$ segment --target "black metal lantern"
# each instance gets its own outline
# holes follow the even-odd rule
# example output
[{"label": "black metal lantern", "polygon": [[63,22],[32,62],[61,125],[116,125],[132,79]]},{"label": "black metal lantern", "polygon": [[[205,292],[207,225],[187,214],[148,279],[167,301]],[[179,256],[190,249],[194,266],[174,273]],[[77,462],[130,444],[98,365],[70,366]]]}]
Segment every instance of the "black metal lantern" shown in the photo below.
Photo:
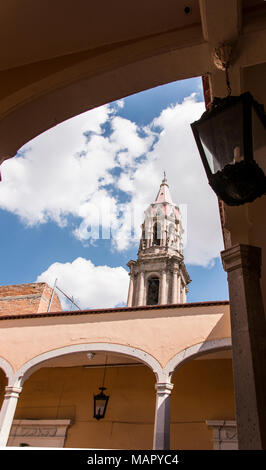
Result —
[{"label": "black metal lantern", "polygon": [[256,102],[250,93],[246,92],[239,96],[229,96],[225,98],[214,98],[211,108],[204,113],[199,120],[191,124],[192,129],[201,157],[210,185],[220,199],[232,206],[250,202],[266,193],[266,117],[263,106]]},{"label": "black metal lantern", "polygon": [[98,420],[103,419],[105,415],[109,398],[109,396],[104,394],[105,387],[99,387],[100,393],[99,393],[96,395],[94,395],[94,418]]},{"label": "black metal lantern", "polygon": [[99,387],[100,392],[96,395],[94,395],[94,418],[98,420],[103,419],[105,416],[106,411],[109,399],[109,396],[104,393],[104,390],[106,390],[106,387],[104,387],[105,378],[106,374],[107,358],[107,354],[106,354],[104,370],[102,385],[103,386]]}]

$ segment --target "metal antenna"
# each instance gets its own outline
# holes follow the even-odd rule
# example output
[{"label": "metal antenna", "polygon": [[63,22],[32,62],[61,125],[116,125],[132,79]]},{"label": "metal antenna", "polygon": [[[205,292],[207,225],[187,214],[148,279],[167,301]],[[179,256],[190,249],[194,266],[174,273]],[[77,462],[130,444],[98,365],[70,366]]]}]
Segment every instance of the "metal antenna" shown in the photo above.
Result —
[{"label": "metal antenna", "polygon": [[49,312],[51,307],[52,301],[53,299],[56,286],[57,279],[56,277],[54,284],[54,285],[51,296],[49,301],[48,308],[47,312]]},{"label": "metal antenna", "polygon": [[71,298],[61,289],[57,285],[57,281],[58,279],[56,277],[55,281],[51,296],[49,301],[48,308],[47,312],[50,312],[51,307],[53,298],[54,297],[55,289],[59,290],[71,303],[71,311],[74,304],[79,310],[81,310],[79,306],[74,302],[74,297],[72,296]]},{"label": "metal antenna", "polygon": [[56,287],[68,300],[80,310],[81,310],[79,306],[74,302],[73,297],[73,295],[71,299],[64,291],[62,291],[57,285]]}]

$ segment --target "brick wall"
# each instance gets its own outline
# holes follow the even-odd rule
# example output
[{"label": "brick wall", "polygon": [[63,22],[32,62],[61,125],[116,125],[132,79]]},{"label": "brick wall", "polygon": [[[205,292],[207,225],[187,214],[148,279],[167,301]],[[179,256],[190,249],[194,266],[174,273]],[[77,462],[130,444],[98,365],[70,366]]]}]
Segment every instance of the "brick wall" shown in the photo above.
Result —
[{"label": "brick wall", "polygon": [[[17,315],[47,312],[49,303],[52,293],[52,289],[45,283],[32,283],[28,284],[12,285],[4,286],[0,286],[0,316],[9,315]],[[55,291],[50,310],[51,312],[62,311],[61,303],[58,296]]]}]

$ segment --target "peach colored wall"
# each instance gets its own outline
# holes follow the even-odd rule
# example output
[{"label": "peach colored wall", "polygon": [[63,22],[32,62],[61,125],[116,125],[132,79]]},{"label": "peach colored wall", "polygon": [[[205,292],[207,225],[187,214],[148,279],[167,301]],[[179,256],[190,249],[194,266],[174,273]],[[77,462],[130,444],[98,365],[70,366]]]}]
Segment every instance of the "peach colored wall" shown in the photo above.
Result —
[{"label": "peach colored wall", "polygon": [[[79,367],[53,368],[43,368],[33,374],[25,383],[17,408],[15,419],[71,419],[73,423],[68,431],[66,447],[137,449],[150,449],[152,445],[155,404],[154,374],[146,367],[139,367],[107,369],[105,382],[110,398],[105,419],[100,421],[93,420],[93,395],[101,384],[103,375],[103,368],[91,369]],[[205,423],[206,419],[234,419],[233,388],[231,360],[209,360],[191,361],[180,368],[175,374],[171,402],[171,449],[212,449],[212,434]]]},{"label": "peach colored wall", "polygon": [[189,362],[176,371],[172,381],[174,384],[171,401],[171,447],[185,449],[212,449],[212,432],[206,425],[205,420],[235,420],[232,363],[231,359],[222,359],[220,360],[195,360]]},{"label": "peach colored wall", "polygon": [[152,448],[154,414],[155,406],[155,378],[153,374],[146,366],[130,368],[111,368],[106,371],[105,385],[110,396],[106,418],[97,422],[93,417],[93,394],[99,392],[98,387],[102,385],[104,368],[98,368],[92,370],[80,367],[64,368],[44,368],[34,373],[24,385],[23,391],[18,404],[15,419],[30,418],[71,419],[74,423],[69,429],[65,447],[124,448]]},{"label": "peach colored wall", "polygon": [[205,305],[196,307],[182,308],[174,308],[131,311],[125,310],[102,314],[91,314],[8,320],[1,320],[0,325],[0,356],[9,361],[15,371],[26,362],[44,352],[71,345],[102,342],[113,343],[134,347],[149,353],[159,361],[163,367],[176,354],[186,348],[204,341],[230,337],[229,305]]}]

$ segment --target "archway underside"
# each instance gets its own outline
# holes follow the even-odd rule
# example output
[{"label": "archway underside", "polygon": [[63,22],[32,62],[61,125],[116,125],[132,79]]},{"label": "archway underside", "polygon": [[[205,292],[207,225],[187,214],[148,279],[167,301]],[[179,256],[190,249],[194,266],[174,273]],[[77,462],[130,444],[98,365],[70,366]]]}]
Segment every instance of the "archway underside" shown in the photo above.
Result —
[{"label": "archway underside", "polygon": [[[31,372],[24,384],[18,404],[8,445],[48,446],[47,441],[52,446],[88,448],[151,449],[154,430],[154,418],[156,395],[154,387],[155,377],[150,368],[140,361],[124,354],[104,351],[102,345],[100,350],[94,350],[95,355],[88,355],[86,351],[59,355],[40,363],[40,368]],[[206,422],[214,417],[218,419],[234,419],[231,352],[217,349],[213,352],[201,353],[198,358],[194,355],[179,368],[173,378],[174,388],[171,395],[171,448],[194,449],[212,449],[212,432]],[[93,396],[103,384],[106,388],[105,392],[110,397],[105,419],[98,421],[93,418]],[[63,425],[68,426],[61,444],[51,438]],[[217,396],[217,388],[221,397]]]}]

